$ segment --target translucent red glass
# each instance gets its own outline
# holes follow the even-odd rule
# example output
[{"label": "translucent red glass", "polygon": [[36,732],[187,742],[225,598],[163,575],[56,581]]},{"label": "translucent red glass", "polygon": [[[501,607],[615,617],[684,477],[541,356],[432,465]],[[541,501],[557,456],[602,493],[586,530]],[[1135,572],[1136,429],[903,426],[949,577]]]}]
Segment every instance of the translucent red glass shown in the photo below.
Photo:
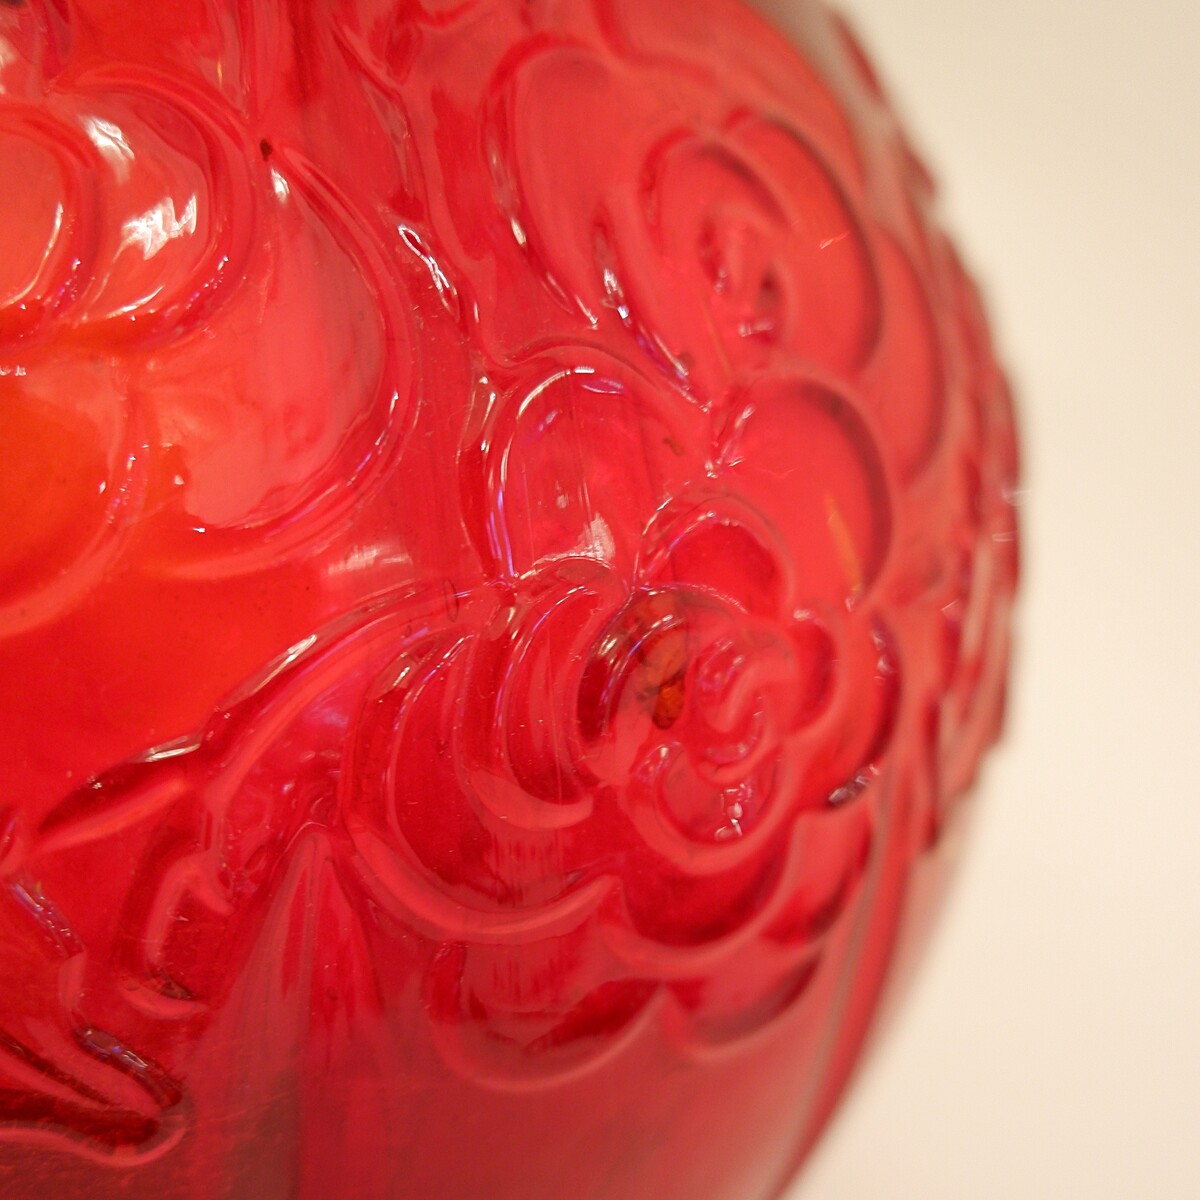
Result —
[{"label": "translucent red glass", "polygon": [[1012,415],[974,293],[931,215],[932,189],[844,25],[815,4],[798,3],[799,48],[733,0],[185,0],[4,0],[0,12],[0,1187],[4,1200],[481,1200],[762,1200],[779,1192],[831,1111],[861,1044],[920,875],[1000,720],[1015,569]]}]

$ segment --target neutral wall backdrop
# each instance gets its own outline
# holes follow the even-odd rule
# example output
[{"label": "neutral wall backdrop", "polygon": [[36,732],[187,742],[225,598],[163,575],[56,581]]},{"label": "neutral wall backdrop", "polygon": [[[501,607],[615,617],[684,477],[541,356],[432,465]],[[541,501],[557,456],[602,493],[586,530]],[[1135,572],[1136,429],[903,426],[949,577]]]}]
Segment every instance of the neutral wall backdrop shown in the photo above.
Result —
[{"label": "neutral wall backdrop", "polygon": [[1200,1195],[1200,699],[1200,6],[1193,0],[1003,0],[842,0],[942,183],[947,218],[986,289],[1019,393],[1025,440],[1025,577],[1016,681],[1007,743],[986,770],[964,867],[916,983],[790,1200],[1193,1200]]}]

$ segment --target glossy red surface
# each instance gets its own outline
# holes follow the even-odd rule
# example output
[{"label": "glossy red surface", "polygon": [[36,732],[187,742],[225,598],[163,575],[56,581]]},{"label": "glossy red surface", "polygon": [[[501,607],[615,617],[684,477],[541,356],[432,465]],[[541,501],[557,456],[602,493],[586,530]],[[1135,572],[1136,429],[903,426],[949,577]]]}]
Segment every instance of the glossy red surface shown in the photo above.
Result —
[{"label": "glossy red surface", "polygon": [[0,1188],[5,1200],[480,1200],[759,1200],[777,1193],[817,1134],[851,1068],[903,926],[908,892],[999,725],[1015,569],[1012,415],[973,291],[931,215],[931,187],[845,27],[814,4],[799,4],[800,50],[730,0],[328,0],[6,1],[0,8]]}]

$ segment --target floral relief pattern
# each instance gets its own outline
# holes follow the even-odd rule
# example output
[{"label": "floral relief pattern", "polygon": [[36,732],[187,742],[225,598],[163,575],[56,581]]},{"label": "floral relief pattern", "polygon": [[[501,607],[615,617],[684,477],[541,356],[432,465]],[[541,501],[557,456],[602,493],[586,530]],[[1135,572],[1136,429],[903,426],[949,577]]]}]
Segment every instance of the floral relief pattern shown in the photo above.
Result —
[{"label": "floral relief pattern", "polygon": [[[478,636],[435,631],[405,652],[366,712],[348,779],[347,820],[379,903],[410,920],[414,892],[435,888],[443,900],[421,903],[439,937],[450,944],[465,923],[481,942],[438,964],[455,976],[439,995],[515,1019],[513,996],[495,992],[495,956],[507,956],[503,988],[538,964],[529,947],[570,936],[602,940],[610,973],[580,1001],[591,1021],[630,1022],[666,983],[691,986],[789,908],[792,925],[824,915],[863,864],[854,853],[821,891],[801,897],[794,886],[806,866],[793,829],[798,816],[842,805],[874,775],[888,746],[897,686],[887,633],[875,619],[846,620],[845,600],[862,582],[841,575],[837,546],[799,562],[755,500],[754,477],[740,457],[747,421],[731,420],[708,464],[693,434],[710,423],[664,404],[653,380],[576,347],[537,364],[536,383],[518,385],[519,401],[502,402],[486,435],[492,461],[468,477],[492,502],[485,523],[502,578]],[[841,400],[797,384],[786,411],[756,405],[761,438],[826,445],[866,546],[881,538],[869,446],[844,427]],[[574,1015],[549,1007],[525,1017],[521,1040],[520,1079],[539,1067],[531,1051]],[[813,505],[812,522],[823,523],[822,500],[798,489],[775,497],[789,520]],[[842,826],[851,847],[865,834],[865,813],[820,816]],[[500,1036],[460,1015],[447,1023],[456,1038]],[[804,566],[832,563],[835,573],[824,588]],[[815,946],[804,938],[792,952],[807,971]],[[614,452],[600,460],[586,451],[603,435]],[[494,947],[519,922],[518,949]],[[424,803],[440,796],[438,822],[429,822]],[[713,1026],[733,1021],[718,1010],[700,1015]],[[493,969],[473,968],[479,954]]]},{"label": "floral relief pattern", "polygon": [[[1015,563],[1015,440],[1008,395],[973,287],[929,214],[930,190],[843,26],[812,7],[821,31],[811,65],[756,22],[735,49],[692,38],[666,4],[340,1],[297,16],[293,6],[208,3],[207,47],[186,73],[160,57],[172,31],[123,46],[90,4],[44,0],[0,12],[0,200],[16,216],[16,251],[0,260],[0,440],[14,452],[1,490],[0,671],[52,638],[81,649],[63,678],[61,721],[79,720],[78,758],[33,773],[32,720],[14,710],[0,780],[26,807],[0,799],[0,1142],[33,1130],[76,1155],[160,1157],[228,1093],[199,1079],[196,1063],[239,1053],[238,1009],[266,996],[281,1015],[254,1051],[277,1077],[302,1060],[332,1074],[362,1027],[400,1060],[429,1051],[460,1078],[503,1093],[565,1085],[659,1035],[687,1062],[739,1052],[838,1003],[874,902],[935,840],[1000,725]],[[71,883],[102,863],[89,904]],[[332,101],[289,118],[284,97]],[[623,112],[580,132],[580,112]],[[822,1071],[808,1040],[796,1070]]]},{"label": "floral relief pattern", "polygon": [[[290,148],[254,144],[245,116],[196,83],[144,67],[112,65],[54,72],[34,97],[7,100],[0,114],[0,153],[15,194],[7,207],[21,238],[0,288],[0,340],[15,364],[5,372],[7,443],[16,449],[2,511],[14,519],[36,477],[53,472],[56,487],[6,550],[0,597],[8,629],[51,621],[111,570],[132,528],[156,529],[180,546],[197,529],[230,550],[204,554],[203,572],[253,569],[253,539],[269,541],[271,555],[337,520],[348,479],[363,488],[403,434],[412,391],[404,307],[380,249],[367,241],[368,224],[318,167]],[[233,362],[223,348],[230,339],[253,348]],[[309,298],[322,288],[337,300],[317,309]]]}]

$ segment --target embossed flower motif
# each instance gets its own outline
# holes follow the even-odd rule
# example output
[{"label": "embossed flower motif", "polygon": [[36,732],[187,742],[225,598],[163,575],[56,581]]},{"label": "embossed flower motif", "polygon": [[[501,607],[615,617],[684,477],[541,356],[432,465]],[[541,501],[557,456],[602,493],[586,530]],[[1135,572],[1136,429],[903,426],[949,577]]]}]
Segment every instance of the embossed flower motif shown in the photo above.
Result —
[{"label": "embossed flower motif", "polygon": [[[740,379],[785,368],[852,384],[873,422],[896,482],[913,482],[928,467],[946,422],[945,344],[923,280],[905,247],[912,208],[865,186],[862,155],[826,85],[801,64],[769,62],[730,89],[713,61],[712,47],[692,48],[684,29],[672,29],[678,59],[642,51],[638,27],[669,18],[618,2],[614,19],[630,44],[622,53],[533,39],[507,58],[489,85],[488,153],[499,206],[522,253],[558,303],[607,336],[620,329],[632,354],[644,355],[672,386],[707,409],[721,408]],[[586,111],[621,111],[626,117],[581,137],[570,107],[553,99],[570,92]]]},{"label": "embossed flower motif", "polygon": [[[514,231],[555,292],[597,324],[614,316],[674,384],[705,405],[720,400],[732,375],[760,368],[783,355],[843,373],[863,365],[880,338],[881,294],[874,254],[863,219],[828,159],[838,154],[843,173],[855,162],[839,123],[823,110],[777,117],[761,96],[731,97],[695,72],[659,62],[618,63],[575,45],[535,45],[506,64],[493,86],[491,127],[500,200],[509,210]],[[570,125],[572,110],[552,101],[564,88],[587,97],[587,108],[628,114],[584,141]],[[800,133],[797,117],[810,117]]]},{"label": "embossed flower motif", "polygon": [[362,219],[318,169],[286,145],[258,144],[252,118],[202,81],[129,64],[68,72],[69,36],[61,47],[35,22],[27,32],[44,53],[25,46],[16,62],[26,72],[0,100],[0,201],[8,234],[0,264],[0,408],[7,467],[0,485],[0,527],[12,532],[0,547],[0,626],[10,632],[44,623],[70,605],[118,558],[135,524],[163,561],[183,570],[189,552],[211,572],[254,570],[269,540],[271,554],[312,534],[345,504],[347,464],[362,478],[401,436],[411,374],[404,306]]},{"label": "embossed flower motif", "polygon": [[[897,683],[885,633],[853,605],[870,586],[888,543],[887,507],[878,458],[867,429],[844,399],[809,379],[763,376],[742,389],[739,406],[719,420],[675,398],[656,381],[599,352],[565,347],[529,364],[493,396],[481,438],[482,457],[463,470],[464,510],[478,515],[481,552],[494,563],[495,588],[461,599],[464,633],[452,622],[416,633],[369,694],[345,774],[343,811],[378,903],[448,946],[470,931],[471,945],[447,950],[433,975],[431,1004],[457,1052],[492,1062],[499,1075],[522,1075],[546,1048],[545,1070],[586,1057],[598,1030],[633,1020],[664,988],[694,998],[714,967],[777,927],[792,947],[785,973],[812,970],[814,939],[846,899],[862,863],[867,824],[848,802],[869,783],[889,737]],[[537,963],[563,942],[589,945],[590,980],[563,971],[560,996],[546,995]],[[812,872],[809,821],[836,831],[823,842],[827,863]],[[779,531],[791,522],[816,531],[802,546],[789,546]],[[746,970],[767,991],[779,980],[761,963]],[[739,1010],[758,1012],[753,998],[741,997]]]}]

